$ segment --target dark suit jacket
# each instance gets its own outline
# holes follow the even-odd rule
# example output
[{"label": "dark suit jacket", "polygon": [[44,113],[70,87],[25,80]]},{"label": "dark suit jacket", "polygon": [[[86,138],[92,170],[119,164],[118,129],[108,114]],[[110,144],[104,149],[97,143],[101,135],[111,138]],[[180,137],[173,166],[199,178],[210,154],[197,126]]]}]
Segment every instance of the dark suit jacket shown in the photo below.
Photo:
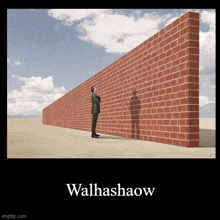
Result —
[{"label": "dark suit jacket", "polygon": [[101,98],[94,93],[93,93],[91,97],[92,103],[91,113],[93,114],[97,114],[100,113],[100,106],[99,105],[101,101]]}]

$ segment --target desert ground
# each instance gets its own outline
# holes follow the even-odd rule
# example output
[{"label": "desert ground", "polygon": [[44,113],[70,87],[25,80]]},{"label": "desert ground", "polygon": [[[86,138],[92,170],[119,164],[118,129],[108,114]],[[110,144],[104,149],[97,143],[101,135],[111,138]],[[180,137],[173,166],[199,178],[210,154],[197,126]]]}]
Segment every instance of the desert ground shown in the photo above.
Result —
[{"label": "desert ground", "polygon": [[53,126],[43,125],[41,118],[7,118],[7,158],[216,158],[216,137],[215,118],[200,118],[200,147],[190,148],[141,140],[134,139],[115,136],[104,134],[100,134],[100,138],[98,139],[91,138],[91,132]]}]

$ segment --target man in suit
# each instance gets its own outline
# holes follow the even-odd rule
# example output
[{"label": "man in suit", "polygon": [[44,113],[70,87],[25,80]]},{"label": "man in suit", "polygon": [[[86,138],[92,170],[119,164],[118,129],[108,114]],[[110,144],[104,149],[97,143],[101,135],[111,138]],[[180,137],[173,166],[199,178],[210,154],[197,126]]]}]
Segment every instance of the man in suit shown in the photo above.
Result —
[{"label": "man in suit", "polygon": [[95,129],[96,129],[96,125],[98,117],[98,115],[100,112],[100,107],[99,105],[101,101],[100,95],[97,94],[97,90],[95,86],[93,86],[91,87],[92,97],[91,95],[92,107],[91,112],[93,116],[92,127],[92,133],[91,137],[94,138],[99,138],[100,135],[96,134]]}]

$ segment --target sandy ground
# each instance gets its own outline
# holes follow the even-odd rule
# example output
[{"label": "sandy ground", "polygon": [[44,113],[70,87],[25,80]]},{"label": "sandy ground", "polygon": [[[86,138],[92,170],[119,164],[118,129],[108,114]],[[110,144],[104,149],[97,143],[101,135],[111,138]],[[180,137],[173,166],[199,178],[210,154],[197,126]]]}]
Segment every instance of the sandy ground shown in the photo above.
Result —
[{"label": "sandy ground", "polygon": [[189,148],[153,142],[120,137],[103,134],[102,133],[99,139],[95,139],[91,138],[91,132],[77,130],[52,126],[42,124],[42,119],[32,118],[7,118],[7,157],[10,158],[216,158],[215,126],[215,118],[200,119],[200,147],[194,148]]}]

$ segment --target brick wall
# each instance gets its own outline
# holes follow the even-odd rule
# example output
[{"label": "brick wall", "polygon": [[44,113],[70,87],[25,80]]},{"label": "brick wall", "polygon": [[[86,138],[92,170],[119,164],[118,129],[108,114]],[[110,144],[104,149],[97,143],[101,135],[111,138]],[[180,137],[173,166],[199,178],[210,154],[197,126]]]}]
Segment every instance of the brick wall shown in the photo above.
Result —
[{"label": "brick wall", "polygon": [[43,110],[42,122],[44,124],[88,131],[91,131],[92,118],[91,111],[91,86],[95,85],[101,96],[101,112],[98,117],[96,132],[100,133],[133,138],[188,147],[199,147],[199,13],[188,12],[117,60],[45,108]]}]

